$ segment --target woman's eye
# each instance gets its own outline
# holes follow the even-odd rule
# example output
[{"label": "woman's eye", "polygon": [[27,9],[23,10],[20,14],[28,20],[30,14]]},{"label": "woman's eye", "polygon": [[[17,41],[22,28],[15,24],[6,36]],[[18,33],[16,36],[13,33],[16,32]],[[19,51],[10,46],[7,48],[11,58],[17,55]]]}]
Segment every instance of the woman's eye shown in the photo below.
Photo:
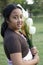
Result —
[{"label": "woman's eye", "polygon": [[12,17],[15,19],[17,19],[17,17]]}]

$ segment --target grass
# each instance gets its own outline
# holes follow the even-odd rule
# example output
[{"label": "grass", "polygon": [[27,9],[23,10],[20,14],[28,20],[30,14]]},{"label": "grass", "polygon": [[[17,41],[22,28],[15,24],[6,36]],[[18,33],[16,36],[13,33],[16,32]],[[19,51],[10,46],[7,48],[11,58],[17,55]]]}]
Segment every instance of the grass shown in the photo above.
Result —
[{"label": "grass", "polygon": [[[37,48],[39,50],[40,61],[38,65],[43,65],[43,18],[41,17],[40,18],[35,18],[33,20],[34,21],[34,24],[36,27],[37,30],[36,30],[36,34],[35,35],[33,35],[33,43]],[[7,65],[7,59],[5,53],[4,54],[3,43],[2,43],[3,40],[0,34],[0,65]],[[1,25],[1,22],[0,22],[0,25]],[[0,21],[2,21],[0,20]]]},{"label": "grass", "polygon": [[42,17],[40,18],[34,19],[35,23],[34,21],[34,26],[35,24],[37,31],[36,29],[36,33],[37,34],[33,35],[33,44],[37,47],[39,51],[40,61],[38,65],[43,65],[43,18]]}]

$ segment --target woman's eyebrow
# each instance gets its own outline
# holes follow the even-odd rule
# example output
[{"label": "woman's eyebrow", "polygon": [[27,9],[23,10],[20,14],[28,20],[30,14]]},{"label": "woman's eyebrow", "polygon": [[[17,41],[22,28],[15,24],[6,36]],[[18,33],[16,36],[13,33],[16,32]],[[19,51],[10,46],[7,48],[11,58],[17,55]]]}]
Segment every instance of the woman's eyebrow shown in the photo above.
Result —
[{"label": "woman's eyebrow", "polygon": [[[13,14],[13,16],[19,16],[18,14]],[[20,14],[20,16],[22,16],[24,15],[22,14]]]},{"label": "woman's eyebrow", "polygon": [[[17,12],[13,12],[14,17],[15,16],[18,16]],[[20,15],[21,16],[23,16],[22,12]]]}]

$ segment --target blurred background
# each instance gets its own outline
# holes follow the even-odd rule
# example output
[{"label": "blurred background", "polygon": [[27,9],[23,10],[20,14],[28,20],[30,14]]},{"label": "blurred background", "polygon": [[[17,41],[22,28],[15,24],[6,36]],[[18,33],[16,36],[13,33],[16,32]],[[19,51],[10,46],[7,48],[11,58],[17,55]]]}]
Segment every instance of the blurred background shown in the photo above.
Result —
[{"label": "blurred background", "polygon": [[[4,7],[7,7],[5,6],[12,3],[15,4],[13,3],[18,3],[22,5],[22,7],[26,10],[28,10],[29,16],[30,17],[33,19],[34,24],[36,27],[36,32],[34,36],[33,34],[33,38],[31,39],[33,39],[33,43],[37,48],[39,51],[40,61],[38,65],[43,65],[43,0],[0,0],[0,33],[1,31],[1,25],[3,21],[2,12]],[[0,35],[0,65],[7,65],[7,61],[5,60],[7,60],[6,56],[4,52],[3,45],[3,38],[1,37],[1,33]]]}]

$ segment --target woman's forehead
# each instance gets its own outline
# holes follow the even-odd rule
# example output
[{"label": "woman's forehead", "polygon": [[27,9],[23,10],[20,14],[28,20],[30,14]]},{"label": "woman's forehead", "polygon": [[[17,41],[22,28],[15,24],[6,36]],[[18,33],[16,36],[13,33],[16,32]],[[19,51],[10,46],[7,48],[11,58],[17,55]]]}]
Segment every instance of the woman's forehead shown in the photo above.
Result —
[{"label": "woman's forehead", "polygon": [[14,9],[11,13],[11,14],[16,15],[22,15],[23,14],[21,9],[17,8],[18,9]]}]

